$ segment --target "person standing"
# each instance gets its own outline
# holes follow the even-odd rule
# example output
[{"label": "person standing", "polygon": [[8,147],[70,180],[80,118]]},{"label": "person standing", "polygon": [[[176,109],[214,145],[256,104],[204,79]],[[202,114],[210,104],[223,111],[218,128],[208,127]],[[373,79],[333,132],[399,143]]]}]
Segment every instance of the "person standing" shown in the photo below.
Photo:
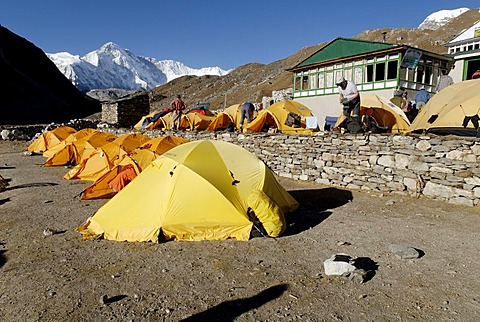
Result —
[{"label": "person standing", "polygon": [[240,126],[240,132],[243,132],[243,126],[245,118],[247,119],[247,124],[251,122],[253,118],[253,113],[255,108],[253,104],[251,102],[247,101],[243,103],[241,107]]},{"label": "person standing", "polygon": [[438,78],[437,83],[435,88],[435,92],[437,93],[446,87],[453,84],[454,83],[452,77],[448,75],[447,76],[447,71],[444,69],[441,70],[441,74]]},{"label": "person standing", "polygon": [[425,105],[428,101],[429,101],[430,97],[429,93],[423,88],[422,88],[416,93],[415,98],[415,102],[417,110],[420,111]]},{"label": "person standing", "polygon": [[180,129],[180,127],[182,112],[186,109],[186,105],[181,99],[181,97],[178,93],[170,104],[170,108],[172,111],[172,130],[175,131]]},{"label": "person standing", "polygon": [[343,76],[336,79],[336,84],[338,87],[339,96],[339,100],[343,105],[343,113],[346,118],[351,116],[355,120],[360,124],[360,94],[355,84],[351,81],[346,80]]},{"label": "person standing", "polygon": [[391,102],[397,106],[401,108],[402,108],[403,104],[402,90],[395,90],[394,92],[394,96],[390,99],[390,103]]}]

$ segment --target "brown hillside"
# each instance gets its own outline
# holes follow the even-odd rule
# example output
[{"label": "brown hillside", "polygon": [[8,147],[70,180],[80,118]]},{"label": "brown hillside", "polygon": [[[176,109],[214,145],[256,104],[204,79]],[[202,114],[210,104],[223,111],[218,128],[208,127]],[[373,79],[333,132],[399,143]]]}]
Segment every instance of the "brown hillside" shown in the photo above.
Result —
[{"label": "brown hillside", "polygon": [[[256,102],[260,102],[263,96],[271,96],[272,91],[292,87],[292,74],[285,69],[292,67],[311,55],[326,44],[322,43],[310,47],[306,47],[286,58],[269,64],[252,63],[241,66],[225,76],[185,76],[158,87],[150,91],[151,103],[151,109],[154,110],[168,106],[175,94],[180,93],[190,107],[200,102],[210,102],[212,110],[249,100]],[[386,32],[386,42],[412,45],[430,51],[438,53],[445,53],[446,49],[442,44],[449,41],[480,19],[480,10],[471,10],[461,15],[437,30],[421,30],[413,28],[401,28],[395,29],[387,28],[368,30],[359,34],[354,38],[376,41],[384,41],[382,32]]]}]

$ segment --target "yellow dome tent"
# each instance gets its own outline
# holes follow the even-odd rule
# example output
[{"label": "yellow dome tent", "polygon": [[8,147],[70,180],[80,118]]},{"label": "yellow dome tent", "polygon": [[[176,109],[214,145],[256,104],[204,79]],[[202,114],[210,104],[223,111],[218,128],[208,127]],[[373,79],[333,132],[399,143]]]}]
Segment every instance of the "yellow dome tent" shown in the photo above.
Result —
[{"label": "yellow dome tent", "polygon": [[223,111],[217,114],[210,124],[206,130],[211,131],[222,130],[226,128],[228,124],[233,123],[236,129],[239,129],[240,125],[241,109],[241,104],[235,104],[230,106]]},{"label": "yellow dome tent", "polygon": [[272,171],[253,154],[242,148],[231,143],[220,141],[202,140],[183,144],[165,153],[154,161],[134,180],[102,207],[78,229],[84,238],[101,237],[111,240],[124,241],[195,240],[218,240],[229,239],[248,240],[253,226],[254,216],[261,221],[268,235],[274,237],[279,236],[285,229],[284,213],[295,210],[299,205],[295,200],[276,180]]},{"label": "yellow dome tent", "polygon": [[109,186],[110,181],[112,180],[123,171],[131,167],[135,172],[137,176],[154,160],[160,155],[177,146],[189,142],[188,140],[180,137],[172,136],[166,136],[164,137],[157,137],[146,142],[140,147],[130,152],[126,155],[122,156],[120,160],[109,170],[100,176],[89,186],[82,192],[82,199],[87,199],[110,198],[117,193]]},{"label": "yellow dome tent", "polygon": [[[252,122],[245,126],[244,126],[247,132],[261,132],[268,128],[276,128],[283,133],[288,134],[311,134],[317,129],[312,129],[306,128],[306,118],[314,116],[313,115],[310,110],[302,104],[298,102],[290,100],[284,100],[273,104],[265,109],[260,111]],[[298,116],[298,124],[294,125],[288,125],[289,114]]]},{"label": "yellow dome tent", "polygon": [[109,133],[96,131],[82,138],[66,144],[58,150],[54,149],[55,153],[45,161],[44,166],[57,166],[71,164],[80,164],[82,160],[88,158],[95,150],[97,148],[112,141],[117,137]]},{"label": "yellow dome tent", "polygon": [[180,129],[186,129],[198,131],[199,130],[206,130],[209,125],[215,118],[214,116],[204,115],[201,113],[193,112],[189,112],[191,113],[184,114],[182,115],[180,125]]},{"label": "yellow dome tent", "polygon": [[476,79],[461,82],[453,84],[443,89],[438,93],[434,95],[420,111],[410,126],[409,131],[419,133],[423,132],[441,134],[449,134],[467,136],[480,136],[479,120],[480,118],[480,80]]},{"label": "yellow dome tent", "polygon": [[[408,130],[410,123],[406,115],[399,107],[388,100],[374,94],[367,94],[361,93],[361,101],[360,114],[362,118],[366,115],[372,116],[378,126],[388,128],[388,133],[404,133]],[[343,112],[339,117],[335,125],[336,128],[344,120]]]},{"label": "yellow dome tent", "polygon": [[126,154],[150,140],[150,138],[142,134],[134,133],[129,134],[125,134],[106,144],[96,149],[88,158],[83,160],[69,171],[67,173],[63,178],[66,179],[96,180],[100,176],[108,171]]},{"label": "yellow dome tent", "polygon": [[34,141],[28,146],[26,150],[35,153],[42,153],[47,150],[58,144],[67,138],[71,134],[77,132],[74,128],[67,126],[61,126],[54,129],[47,131],[43,133]]}]

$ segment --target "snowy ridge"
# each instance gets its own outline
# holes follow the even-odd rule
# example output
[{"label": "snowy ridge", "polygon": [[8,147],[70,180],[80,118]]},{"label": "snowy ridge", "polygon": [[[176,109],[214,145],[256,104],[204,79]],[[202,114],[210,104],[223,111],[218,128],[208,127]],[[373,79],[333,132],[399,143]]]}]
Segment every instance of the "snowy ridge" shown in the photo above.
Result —
[{"label": "snowy ridge", "polygon": [[203,76],[206,75],[214,75],[223,76],[227,74],[233,70],[224,70],[219,67],[206,67],[199,69],[190,68],[182,63],[177,61],[171,60],[163,60],[159,61],[153,58],[148,58],[144,58],[148,60],[156,65],[167,77],[168,82],[176,78],[187,75]]},{"label": "snowy ridge", "polygon": [[457,8],[459,9],[447,10],[441,10],[433,13],[426,17],[426,19],[417,27],[420,29],[431,29],[435,30],[444,25],[453,19],[467,11],[471,9],[467,8]]},{"label": "snowy ridge", "polygon": [[147,90],[163,84],[178,77],[186,75],[194,75],[198,76],[209,75],[217,75],[222,76],[229,73],[231,70],[225,71],[218,67],[209,67],[198,69],[191,68],[179,62],[171,60],[158,61],[152,58],[137,56],[128,50],[120,47],[112,42],[108,42],[99,49],[91,52],[82,57],[64,52],[47,55],[55,64],[60,71],[80,90],[84,92],[96,89],[106,89],[115,88],[127,90],[138,90],[142,89]]}]

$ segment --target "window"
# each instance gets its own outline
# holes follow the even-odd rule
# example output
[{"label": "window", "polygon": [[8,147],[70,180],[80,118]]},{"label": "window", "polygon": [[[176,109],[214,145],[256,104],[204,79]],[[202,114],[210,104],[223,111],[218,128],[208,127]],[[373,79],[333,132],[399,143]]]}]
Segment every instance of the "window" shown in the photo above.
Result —
[{"label": "window", "polygon": [[307,90],[309,89],[308,76],[302,76],[301,85],[301,89],[303,90]]},{"label": "window", "polygon": [[418,66],[416,72],[416,76],[415,81],[419,83],[422,83],[423,81],[424,72],[423,67],[424,69],[423,65],[419,65],[421,66]]},{"label": "window", "polygon": [[300,91],[301,89],[301,77],[295,77],[294,88],[296,91]]},{"label": "window", "polygon": [[362,68],[360,67],[355,67],[354,70],[354,80],[355,84],[362,84],[363,82],[363,77]]},{"label": "window", "polygon": [[375,66],[375,81],[380,81],[385,80],[385,63],[377,63]]},{"label": "window", "polygon": [[396,60],[392,61],[389,61],[387,67],[387,78],[385,78],[389,80],[393,79],[396,79],[397,77],[398,61]]},{"label": "window", "polygon": [[365,68],[365,78],[367,83],[372,82],[373,82],[374,72],[374,66],[372,65],[366,65]]},{"label": "window", "polygon": [[426,66],[424,76],[424,83],[427,84],[432,84],[432,76],[431,78],[432,72],[432,67],[430,66]]},{"label": "window", "polygon": [[318,88],[318,74],[315,73],[315,74],[310,75],[310,87],[311,89],[315,89]]},{"label": "window", "polygon": [[318,88],[323,89],[325,86],[325,74],[323,73],[319,73],[318,76]]}]

